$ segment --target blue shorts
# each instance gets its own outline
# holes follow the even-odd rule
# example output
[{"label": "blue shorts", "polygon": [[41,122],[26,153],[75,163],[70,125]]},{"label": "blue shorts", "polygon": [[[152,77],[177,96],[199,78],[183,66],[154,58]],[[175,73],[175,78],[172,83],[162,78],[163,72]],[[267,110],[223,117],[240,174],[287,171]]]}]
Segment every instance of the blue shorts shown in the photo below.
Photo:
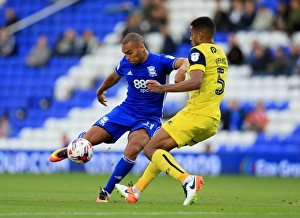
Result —
[{"label": "blue shorts", "polygon": [[113,143],[117,141],[125,132],[129,131],[129,133],[142,128],[146,130],[151,138],[160,127],[161,126],[161,122],[159,118],[155,118],[151,117],[150,119],[146,117],[142,118],[138,118],[133,114],[129,113],[123,109],[119,106],[117,106],[109,113],[100,118],[94,125],[96,125],[102,128],[103,128],[111,134],[112,138],[111,140],[104,142],[107,143]]}]

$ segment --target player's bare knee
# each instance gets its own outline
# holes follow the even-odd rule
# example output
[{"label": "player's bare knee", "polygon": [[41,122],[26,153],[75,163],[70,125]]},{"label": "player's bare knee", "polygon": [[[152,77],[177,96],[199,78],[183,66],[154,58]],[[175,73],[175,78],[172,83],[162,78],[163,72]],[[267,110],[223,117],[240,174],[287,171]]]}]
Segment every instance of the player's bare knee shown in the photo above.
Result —
[{"label": "player's bare knee", "polygon": [[140,152],[141,152],[141,149],[140,149],[136,147],[132,147],[128,148],[128,146],[124,151],[124,156],[129,159],[131,160],[135,160]]},{"label": "player's bare knee", "polygon": [[143,151],[144,154],[150,161],[154,152],[153,148],[148,146],[146,146]]}]

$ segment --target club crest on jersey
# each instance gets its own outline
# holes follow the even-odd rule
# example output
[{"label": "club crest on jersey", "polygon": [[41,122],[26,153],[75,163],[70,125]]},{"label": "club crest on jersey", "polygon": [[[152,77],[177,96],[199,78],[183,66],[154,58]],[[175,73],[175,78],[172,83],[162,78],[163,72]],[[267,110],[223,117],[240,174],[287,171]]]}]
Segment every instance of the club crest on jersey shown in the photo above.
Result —
[{"label": "club crest on jersey", "polygon": [[192,53],[191,55],[191,59],[194,63],[195,62],[199,60],[200,53],[196,52],[197,53]]},{"label": "club crest on jersey", "polygon": [[151,66],[147,67],[149,74],[149,76],[153,77],[157,76],[157,74],[154,66]]}]

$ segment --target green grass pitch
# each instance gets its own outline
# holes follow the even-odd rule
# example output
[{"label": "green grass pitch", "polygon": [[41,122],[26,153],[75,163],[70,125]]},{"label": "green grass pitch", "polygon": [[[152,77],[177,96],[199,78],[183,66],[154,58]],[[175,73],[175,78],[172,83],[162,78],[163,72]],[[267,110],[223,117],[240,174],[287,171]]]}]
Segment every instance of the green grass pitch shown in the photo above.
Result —
[{"label": "green grass pitch", "polygon": [[[199,191],[197,204],[190,206],[181,206],[185,198],[181,185],[170,177],[163,174],[154,180],[144,192],[136,204],[129,204],[119,197],[118,193],[114,191],[109,202],[100,204],[95,202],[100,185],[104,185],[109,177],[108,175],[91,175],[83,173],[67,173],[63,174],[36,175],[32,174],[0,174],[0,217],[98,217],[118,217],[122,218],[133,217],[173,217],[219,217],[223,218],[232,217],[280,217],[284,218],[293,217],[300,217],[300,179],[289,178],[285,179],[281,178],[263,178],[240,176],[232,176],[204,177],[205,183],[202,190]],[[138,176],[134,175],[129,175],[121,183],[125,184],[131,180],[137,181]]]}]

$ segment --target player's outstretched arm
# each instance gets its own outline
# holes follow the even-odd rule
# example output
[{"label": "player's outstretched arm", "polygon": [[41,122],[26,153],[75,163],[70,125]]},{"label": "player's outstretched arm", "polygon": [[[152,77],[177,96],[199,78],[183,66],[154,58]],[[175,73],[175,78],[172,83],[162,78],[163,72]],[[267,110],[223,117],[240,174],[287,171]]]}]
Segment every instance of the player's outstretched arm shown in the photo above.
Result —
[{"label": "player's outstretched arm", "polygon": [[163,85],[158,82],[155,80],[150,80],[146,82],[147,87],[150,92],[160,93],[171,92],[183,92],[196,90],[201,88],[201,84],[203,77],[204,74],[202,70],[194,70],[190,72],[190,76],[191,76],[189,79],[178,83],[172,84],[167,84]]},{"label": "player's outstretched arm", "polygon": [[184,81],[185,79],[186,74],[188,65],[188,59],[184,59],[180,67],[179,67],[175,76],[175,78],[174,82],[176,83]]},{"label": "player's outstretched arm", "polygon": [[121,77],[117,75],[115,71],[109,75],[103,82],[98,89],[96,93],[98,100],[102,105],[107,106],[106,101],[107,103],[107,100],[105,94],[106,93],[105,91],[117,83],[118,83],[121,78]]}]

